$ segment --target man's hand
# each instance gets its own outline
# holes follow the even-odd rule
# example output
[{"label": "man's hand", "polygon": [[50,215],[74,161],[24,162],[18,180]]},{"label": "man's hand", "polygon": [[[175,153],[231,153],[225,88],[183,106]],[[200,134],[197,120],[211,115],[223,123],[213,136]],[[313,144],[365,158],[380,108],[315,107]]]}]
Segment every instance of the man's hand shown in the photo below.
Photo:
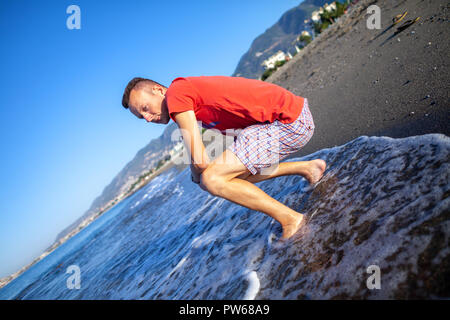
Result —
[{"label": "man's hand", "polygon": [[194,183],[198,184],[201,189],[205,191],[208,191],[205,187],[201,182],[200,180],[201,172],[199,172],[191,163],[191,179]]},{"label": "man's hand", "polygon": [[194,183],[199,184],[200,184],[200,177],[201,173],[194,167],[192,163],[190,164],[191,174],[191,179]]}]

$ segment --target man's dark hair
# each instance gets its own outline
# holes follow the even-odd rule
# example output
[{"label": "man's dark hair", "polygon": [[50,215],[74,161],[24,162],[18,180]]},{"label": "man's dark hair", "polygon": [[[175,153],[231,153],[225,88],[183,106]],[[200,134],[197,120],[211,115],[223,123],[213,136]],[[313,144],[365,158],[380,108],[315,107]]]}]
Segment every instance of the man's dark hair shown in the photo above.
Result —
[{"label": "man's dark hair", "polygon": [[130,81],[129,82],[125,89],[122,100],[122,104],[124,108],[128,108],[130,94],[133,89],[138,89],[147,88],[150,86],[155,85],[155,84],[167,89],[165,86],[155,81],[148,79],[139,77],[135,77]]}]

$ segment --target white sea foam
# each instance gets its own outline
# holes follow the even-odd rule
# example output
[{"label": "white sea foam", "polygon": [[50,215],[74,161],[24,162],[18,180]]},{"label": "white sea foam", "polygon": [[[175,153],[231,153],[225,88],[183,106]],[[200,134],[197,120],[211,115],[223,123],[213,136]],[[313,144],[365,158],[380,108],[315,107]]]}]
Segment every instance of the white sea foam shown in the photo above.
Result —
[{"label": "white sea foam", "polygon": [[[448,192],[450,138],[438,134],[400,139],[373,137],[361,137],[341,146],[322,150],[300,159],[305,160],[321,157],[327,160],[328,168],[318,185],[313,188],[297,177],[287,176],[258,184],[267,193],[308,216],[312,232],[302,234],[301,241],[295,238],[288,242],[277,241],[281,234],[278,222],[265,215],[247,209],[221,198],[214,197],[191,183],[189,168],[178,174],[174,171],[158,176],[143,188],[106,213],[28,271],[0,291],[0,299],[142,299],[253,299],[257,297],[276,299],[297,299],[300,293],[320,298],[319,291],[303,293],[304,287],[313,288],[323,275],[321,286],[330,288],[324,295],[331,296],[355,281],[356,267],[368,263],[385,263],[397,259],[406,266],[417,264],[417,253],[429,244],[431,236],[423,235],[412,237],[407,234],[406,228],[414,228],[428,221],[442,221],[440,214],[448,208],[450,199],[445,197]],[[82,288],[76,292],[65,288],[66,275],[54,267],[62,263],[62,270],[72,264],[79,265],[82,273]],[[383,274],[387,286],[406,279],[406,273],[394,267],[396,278]],[[429,261],[437,265],[449,254],[443,250]],[[441,231],[448,233],[448,222]],[[338,279],[341,285],[334,285]]]},{"label": "white sea foam", "polygon": [[250,271],[252,272],[247,273],[246,278],[248,282],[249,282],[248,287],[244,295],[243,300],[254,300],[260,288],[260,282],[257,273],[254,271]]},{"label": "white sea foam", "polygon": [[169,273],[166,278],[168,278],[175,272],[185,263],[187,259],[189,254],[185,256],[177,263],[177,264]]}]

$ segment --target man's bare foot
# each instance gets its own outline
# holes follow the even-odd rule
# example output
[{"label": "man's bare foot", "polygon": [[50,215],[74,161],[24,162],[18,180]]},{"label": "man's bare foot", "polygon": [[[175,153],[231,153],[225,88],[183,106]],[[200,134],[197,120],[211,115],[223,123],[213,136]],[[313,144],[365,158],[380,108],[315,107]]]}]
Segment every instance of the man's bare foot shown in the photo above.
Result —
[{"label": "man's bare foot", "polygon": [[304,177],[309,181],[310,184],[314,184],[318,182],[322,177],[324,172],[326,169],[326,163],[324,160],[320,159],[317,159],[309,161],[308,175]]},{"label": "man's bare foot", "polygon": [[290,224],[282,225],[283,233],[282,237],[283,239],[287,239],[294,235],[300,228],[304,219],[304,215],[300,213],[296,220],[292,223]]}]

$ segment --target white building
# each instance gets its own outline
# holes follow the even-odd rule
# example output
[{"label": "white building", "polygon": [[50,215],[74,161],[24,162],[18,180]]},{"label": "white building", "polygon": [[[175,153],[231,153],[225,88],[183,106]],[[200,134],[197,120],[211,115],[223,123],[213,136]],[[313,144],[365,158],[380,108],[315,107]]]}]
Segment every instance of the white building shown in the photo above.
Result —
[{"label": "white building", "polygon": [[279,51],[267,59],[263,61],[263,62],[261,65],[265,66],[266,69],[274,68],[277,61],[282,61],[286,59],[286,55],[283,51],[279,50]]},{"label": "white building", "polygon": [[332,10],[336,10],[336,3],[334,2],[329,5],[327,3],[324,5],[324,9],[329,12],[334,11]]},{"label": "white building", "polygon": [[312,13],[311,20],[314,22],[319,22],[321,20],[320,15],[321,12],[318,10],[313,12]]}]

